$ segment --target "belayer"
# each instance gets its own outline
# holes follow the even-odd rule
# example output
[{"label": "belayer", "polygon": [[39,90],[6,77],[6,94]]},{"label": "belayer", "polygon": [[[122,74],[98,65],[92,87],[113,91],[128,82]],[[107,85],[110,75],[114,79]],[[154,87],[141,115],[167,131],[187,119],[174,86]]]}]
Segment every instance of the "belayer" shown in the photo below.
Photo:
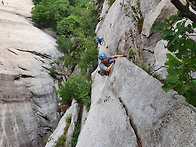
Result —
[{"label": "belayer", "polygon": [[101,52],[98,56],[99,60],[101,60],[101,62],[99,64],[100,70],[97,72],[102,75],[100,76],[107,75],[108,75],[110,70],[111,70],[111,69],[115,62],[115,58],[122,57],[127,57],[127,55],[120,55],[106,56],[106,54],[102,53]]}]

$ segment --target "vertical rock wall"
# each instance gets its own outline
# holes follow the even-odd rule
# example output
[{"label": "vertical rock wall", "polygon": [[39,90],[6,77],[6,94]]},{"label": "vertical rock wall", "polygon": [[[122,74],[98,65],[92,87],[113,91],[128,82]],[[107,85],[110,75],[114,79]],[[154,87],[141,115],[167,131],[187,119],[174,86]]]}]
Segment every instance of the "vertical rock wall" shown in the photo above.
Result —
[{"label": "vertical rock wall", "polygon": [[[157,21],[160,21],[164,19],[177,12],[177,10],[170,2],[170,0],[149,0],[145,1],[141,0],[116,0],[110,8],[105,6],[102,14],[101,15],[101,20],[98,24],[96,30],[97,36],[100,36],[104,38],[104,44],[99,46],[99,51],[104,52],[111,55],[116,54],[127,54],[131,48],[135,53],[135,60],[142,59],[145,63],[149,65],[152,73],[161,74],[164,78],[166,75],[166,68],[164,67],[164,63],[166,60],[166,53],[168,53],[167,49],[165,49],[165,42],[160,39],[160,33],[150,33],[151,28],[155,25]],[[105,1],[104,5],[107,5],[107,1]],[[108,9],[107,11],[104,9]]]},{"label": "vertical rock wall", "polygon": [[[131,62],[126,59],[118,58],[108,77],[99,75],[96,70],[92,75],[93,84],[92,87],[92,102],[88,117],[79,137],[77,147],[93,146],[98,147],[104,147],[102,146],[113,147],[138,146],[137,137],[143,147],[147,147],[151,146],[160,147],[165,146],[169,147],[178,146],[192,147],[196,146],[196,108],[186,103],[184,97],[178,95],[175,91],[171,90],[166,93],[162,90],[162,86],[161,82],[157,80]],[[151,34],[150,30],[158,20],[162,20],[168,17],[172,14],[176,13],[176,8],[171,4],[169,0],[121,0],[116,0],[108,10],[104,10],[101,16],[101,20],[97,26],[96,32],[98,36],[104,37],[104,41],[103,45],[99,45],[99,52],[103,52],[110,55],[127,53],[131,47],[139,56],[143,58],[143,61],[148,62],[151,68],[151,72],[156,72],[164,77],[166,74],[166,69],[162,67],[166,59],[165,55],[168,51],[163,46],[167,43],[160,39],[160,33]],[[143,19],[142,26],[138,27]],[[108,3],[105,1],[104,6]],[[107,9],[107,6],[102,7]]]},{"label": "vertical rock wall", "polygon": [[194,147],[196,144],[196,108],[186,103],[184,97],[177,95],[175,91],[171,90],[166,93],[161,88],[162,84],[156,79],[149,75],[143,70],[135,65],[127,59],[118,58],[109,76],[109,77],[99,75],[96,70],[92,76],[93,83],[92,88],[92,104],[85,124],[81,131],[78,142],[77,147],[83,147],[88,146],[101,147],[105,146],[110,147],[123,147],[127,146],[134,147],[138,146],[137,137],[143,147],[147,147],[151,146],[156,147],[158,146],[163,147],[171,147],[175,146],[180,147]]},{"label": "vertical rock wall", "polygon": [[31,9],[33,5],[31,0],[15,0],[9,1],[5,0],[4,4],[0,4],[0,78],[0,146],[2,147],[6,146],[15,147],[43,147],[48,136],[56,126],[59,119],[59,116],[57,112],[56,94],[54,87],[54,82],[52,78],[49,74],[50,62],[51,62],[62,54],[57,50],[55,40],[51,37],[32,25],[30,18],[31,16]]}]

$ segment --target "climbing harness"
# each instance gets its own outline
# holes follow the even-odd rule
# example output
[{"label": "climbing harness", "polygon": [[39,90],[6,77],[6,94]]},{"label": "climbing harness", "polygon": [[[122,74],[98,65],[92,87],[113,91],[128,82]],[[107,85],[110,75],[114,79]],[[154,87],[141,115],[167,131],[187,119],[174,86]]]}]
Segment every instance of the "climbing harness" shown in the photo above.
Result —
[{"label": "climbing harness", "polygon": [[[112,92],[115,98],[117,98],[116,93],[115,95],[114,89],[111,82],[109,78],[108,72],[106,72],[106,75],[110,85],[111,85]],[[139,147],[142,147],[138,137],[136,134],[137,142]]]}]

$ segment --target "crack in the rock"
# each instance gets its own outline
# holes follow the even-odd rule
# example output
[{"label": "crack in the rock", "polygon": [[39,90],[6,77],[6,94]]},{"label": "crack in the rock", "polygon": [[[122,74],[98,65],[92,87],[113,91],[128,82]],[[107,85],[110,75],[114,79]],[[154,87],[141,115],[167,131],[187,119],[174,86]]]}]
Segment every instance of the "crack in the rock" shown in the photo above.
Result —
[{"label": "crack in the rock", "polygon": [[49,121],[49,117],[48,119],[47,115],[42,115],[44,114],[39,111],[38,110],[36,114],[42,118],[48,121]]},{"label": "crack in the rock", "polygon": [[148,49],[145,49],[144,47],[143,51],[149,52],[153,54],[154,54],[154,51],[152,51]]},{"label": "crack in the rock", "polygon": [[17,99],[13,100],[10,100],[0,99],[0,102],[3,103],[9,104],[10,103],[22,103],[30,101],[28,100],[17,100],[19,99],[15,100]]},{"label": "crack in the rock", "polygon": [[18,74],[20,75],[16,75],[12,78],[15,78],[12,80],[19,80],[21,78],[35,78],[35,76],[23,74]]},{"label": "crack in the rock", "polygon": [[46,63],[44,61],[35,57],[36,60],[40,62],[41,60],[42,63]]},{"label": "crack in the rock", "polygon": [[14,48],[17,50],[23,52],[28,52],[41,57],[44,58],[52,60],[50,59],[52,59],[50,55],[44,53],[44,54],[34,51],[27,50],[23,50],[18,48]]},{"label": "crack in the rock", "polygon": [[19,68],[25,71],[29,71],[29,70],[18,65],[18,69]]},{"label": "crack in the rock", "polygon": [[34,104],[40,108],[43,108],[34,100],[33,96],[33,92],[31,91],[29,92],[32,94],[31,99],[34,103]]},{"label": "crack in the rock", "polygon": [[37,94],[31,91],[30,92],[34,97],[39,98],[45,97],[51,95],[53,92],[42,94]]},{"label": "crack in the rock", "polygon": [[160,67],[154,70],[151,74],[155,74],[154,73],[162,68],[169,68],[166,66],[160,66]]},{"label": "crack in the rock", "polygon": [[8,48],[7,49],[7,50],[16,55],[18,55],[18,54]]},{"label": "crack in the rock", "polygon": [[118,97],[119,101],[122,105],[129,120],[130,125],[133,129],[136,136],[139,141],[139,143],[141,143],[140,139],[141,140],[139,136],[138,137],[138,132],[136,127],[129,116],[128,111],[125,104],[123,102],[121,98],[122,97]]},{"label": "crack in the rock", "polygon": [[41,66],[48,71],[50,71],[50,69],[44,66]]},{"label": "crack in the rock", "polygon": [[43,128],[48,131],[53,132],[53,128],[51,126],[45,125],[41,125],[37,127],[39,128]]}]

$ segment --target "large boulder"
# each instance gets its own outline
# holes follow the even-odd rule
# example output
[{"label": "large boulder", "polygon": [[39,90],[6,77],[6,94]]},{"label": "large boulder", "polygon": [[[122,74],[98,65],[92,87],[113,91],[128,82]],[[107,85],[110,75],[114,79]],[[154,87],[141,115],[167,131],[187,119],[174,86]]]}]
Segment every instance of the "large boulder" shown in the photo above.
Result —
[{"label": "large boulder", "polygon": [[54,81],[49,73],[50,63],[54,61],[58,57],[62,55],[57,49],[56,46],[55,39],[46,34],[41,30],[33,26],[30,19],[31,15],[31,9],[33,5],[31,0],[15,0],[11,1],[4,1],[4,5],[1,3],[0,12],[0,33],[1,31],[0,40],[0,109],[0,146],[15,146],[13,147],[26,146],[43,147],[47,138],[51,133],[58,123],[59,117],[57,110],[56,93],[54,87]]},{"label": "large boulder", "polygon": [[111,147],[137,146],[137,141],[136,136],[138,137],[142,146],[169,146],[167,147],[179,146],[194,147],[196,144],[196,130],[195,126],[196,120],[196,108],[186,103],[184,97],[178,95],[175,91],[171,90],[167,93],[162,90],[162,83],[148,74],[144,71],[126,59],[118,58],[113,69],[110,73],[109,77],[103,76],[102,78],[96,71],[93,73],[92,100],[91,108],[88,117],[79,137],[77,147],[91,146],[100,147],[104,146]]}]

